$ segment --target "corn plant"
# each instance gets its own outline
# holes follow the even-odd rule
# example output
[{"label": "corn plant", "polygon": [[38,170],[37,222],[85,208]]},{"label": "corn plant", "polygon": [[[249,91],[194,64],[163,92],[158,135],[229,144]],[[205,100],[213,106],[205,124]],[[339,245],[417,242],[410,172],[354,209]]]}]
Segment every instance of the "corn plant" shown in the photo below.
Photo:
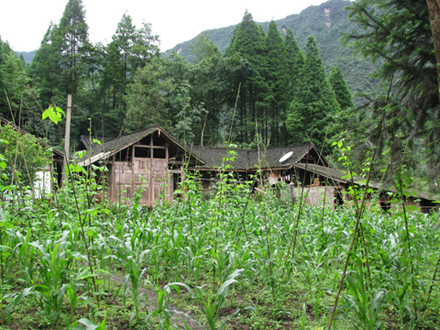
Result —
[{"label": "corn plant", "polygon": [[102,322],[98,325],[95,324],[89,320],[85,318],[82,318],[76,322],[75,321],[69,329],[70,330],[84,330],[84,327],[79,326],[76,324],[80,323],[86,327],[86,330],[104,330],[106,329],[106,325],[108,313],[108,309],[107,309],[104,317]]},{"label": "corn plant", "polygon": [[13,248],[12,254],[16,256],[18,263],[20,267],[22,276],[20,276],[20,279],[26,287],[33,286],[35,281],[36,257],[34,251],[34,247],[30,243],[31,234],[32,230],[29,230],[25,237],[19,232],[16,233],[16,237],[20,242]]},{"label": "corn plant", "polygon": [[[179,286],[186,288],[191,295],[197,299],[201,307],[201,309],[207,321],[209,330],[219,330],[223,329],[229,320],[234,317],[240,312],[239,308],[232,314],[230,315],[217,327],[220,315],[219,314],[220,310],[225,303],[226,296],[230,288],[233,284],[239,282],[235,279],[243,272],[243,269],[238,269],[228,276],[217,291],[214,296],[210,291],[207,298],[203,291],[203,286],[197,286],[194,292],[190,287],[183,283],[177,282],[171,283],[164,287],[164,289],[158,292],[158,300],[159,308],[154,312],[149,315],[147,319],[154,315],[163,315],[166,323],[161,322],[162,329],[169,329],[170,325],[170,316],[183,316],[188,319],[203,327],[200,323],[191,318],[188,314],[169,309],[170,305],[170,299],[171,289],[174,288],[180,298],[180,291]],[[247,307],[246,310],[255,310],[255,307]],[[186,329],[190,329],[189,328],[186,324]]]},{"label": "corn plant", "polygon": [[[219,288],[214,297],[210,291],[207,298],[203,291],[203,286],[196,287],[196,294],[201,306],[202,311],[207,321],[210,330],[215,330],[217,329],[216,325],[219,319],[219,313],[222,306],[224,305],[226,296],[232,284],[238,282],[236,279],[244,270],[242,269],[237,269],[230,275],[226,279]],[[241,311],[237,307],[237,310],[221,323],[218,329],[223,329],[227,322],[229,320],[235,316]]]},{"label": "corn plant", "polygon": [[359,272],[354,271],[351,273],[346,275],[346,279],[348,283],[349,294],[343,297],[344,304],[341,306],[341,313],[343,317],[349,319],[356,328],[364,330],[374,330],[381,329],[382,323],[379,319],[379,315],[383,301],[386,296],[386,290],[381,290],[377,291],[372,299],[365,289],[364,276],[362,270],[362,261],[355,257],[359,264]]},{"label": "corn plant", "polygon": [[[136,244],[127,239],[123,241],[113,236],[109,237],[117,243],[113,248],[115,251],[117,257],[124,265],[126,273],[124,280],[124,306],[126,302],[126,297],[129,292],[132,294],[134,302],[135,312],[131,317],[130,322],[135,315],[137,320],[139,316],[139,309],[140,297],[138,293],[142,278],[148,268],[143,268],[143,263],[145,255],[150,252],[150,250],[136,251]],[[127,285],[130,281],[131,286]]]},{"label": "corn plant", "polygon": [[14,307],[22,301],[22,299],[29,295],[33,295],[36,299],[40,307],[51,320],[53,329],[59,322],[59,318],[63,308],[63,303],[68,284],[67,275],[67,265],[69,260],[66,256],[67,243],[66,239],[69,233],[64,231],[62,236],[59,240],[54,242],[48,241],[45,246],[37,242],[29,243],[34,247],[39,259],[39,263],[37,269],[39,276],[41,279],[41,284],[37,284],[29,288],[24,289],[19,293],[11,295],[12,300],[7,309],[8,322],[10,322],[10,315]]}]

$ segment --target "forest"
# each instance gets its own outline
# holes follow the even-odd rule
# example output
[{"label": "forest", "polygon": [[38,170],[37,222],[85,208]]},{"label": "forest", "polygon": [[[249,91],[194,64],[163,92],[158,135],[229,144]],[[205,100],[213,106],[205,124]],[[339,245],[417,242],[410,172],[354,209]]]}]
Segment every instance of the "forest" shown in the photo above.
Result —
[{"label": "forest", "polygon": [[[251,13],[246,12],[241,22],[234,28],[229,45],[221,52],[208,35],[200,34],[187,51],[192,57],[191,63],[176,52],[161,57],[158,36],[154,35],[152,26],[145,22],[139,27],[134,26],[128,13],[123,14],[110,43],[106,45],[89,43],[84,7],[81,1],[68,1],[63,16],[58,23],[51,23],[32,62],[25,65],[22,58],[16,56],[6,42],[1,42],[0,65],[0,84],[2,91],[0,110],[4,117],[54,146],[62,146],[64,134],[64,121],[59,126],[41,120],[42,111],[51,106],[65,108],[67,93],[73,96],[71,139],[73,152],[82,135],[104,138],[118,136],[158,124],[187,145],[223,146],[227,142],[233,142],[240,148],[256,148],[260,144],[267,147],[292,145],[312,141],[328,155],[333,155],[331,162],[338,166],[339,153],[331,149],[331,143],[343,140],[358,149],[354,165],[359,172],[371,153],[381,154],[379,170],[373,170],[374,180],[391,185],[395,166],[407,165],[415,189],[435,192],[438,188],[436,181],[439,161],[436,139],[437,98],[435,60],[428,12],[424,4],[417,15],[408,9],[404,14],[395,14],[396,21],[411,21],[415,27],[405,25],[407,32],[398,38],[405,40],[403,52],[398,50],[397,37],[388,37],[398,32],[396,26],[386,18],[386,13],[405,5],[378,1],[379,7],[375,9],[369,1],[346,7],[350,23],[359,26],[359,30],[374,31],[375,35],[353,31],[342,36],[341,49],[349,49],[368,58],[378,69],[369,76],[377,82],[375,88],[357,90],[355,103],[340,68],[324,66],[315,37],[310,34],[301,49],[291,30],[279,27],[273,20],[267,26],[267,31],[253,20]],[[335,7],[341,6],[341,0],[333,0],[319,7],[321,11],[328,7],[341,16]],[[374,19],[365,20],[363,16],[370,12],[385,22],[378,25]],[[344,53],[344,60],[363,72],[359,66]],[[234,133],[230,141],[226,141],[230,127]],[[387,40],[382,40],[377,36],[387,32]],[[364,14],[358,9],[366,7]]]}]

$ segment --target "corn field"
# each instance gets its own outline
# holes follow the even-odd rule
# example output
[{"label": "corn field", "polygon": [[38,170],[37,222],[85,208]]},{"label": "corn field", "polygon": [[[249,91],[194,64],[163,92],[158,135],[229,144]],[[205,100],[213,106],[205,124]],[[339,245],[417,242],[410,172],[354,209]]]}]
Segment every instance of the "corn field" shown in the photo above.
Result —
[{"label": "corn field", "polygon": [[155,208],[146,208],[138,204],[140,192],[130,204],[112,205],[93,196],[103,187],[80,173],[71,173],[72,180],[65,183],[63,188],[41,200],[36,200],[21,188],[10,186],[3,189],[0,216],[1,308],[0,319],[1,329],[310,329],[440,329],[440,299],[438,282],[439,246],[439,214],[427,215],[398,206],[388,213],[378,210],[367,210],[360,214],[354,207],[335,209],[306,207],[299,203],[294,204],[268,189],[251,197],[251,185],[234,183],[230,178],[222,177],[208,200],[201,197],[196,178],[189,176],[180,193],[186,191],[186,198],[169,205],[163,198]]}]

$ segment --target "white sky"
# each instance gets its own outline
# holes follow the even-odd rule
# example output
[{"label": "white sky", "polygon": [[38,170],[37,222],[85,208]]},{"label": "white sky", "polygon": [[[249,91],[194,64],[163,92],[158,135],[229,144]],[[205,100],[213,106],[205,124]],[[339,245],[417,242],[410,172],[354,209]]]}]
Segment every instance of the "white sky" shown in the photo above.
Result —
[{"label": "white sky", "polygon": [[[224,27],[240,23],[246,9],[251,13],[255,21],[260,22],[280,19],[292,14],[297,14],[309,6],[322,4],[326,0],[281,0],[273,2],[268,0],[157,0],[82,0],[86,14],[86,21],[89,27],[89,40],[94,43],[99,41],[105,44],[109,43],[123,14],[126,12],[131,16],[136,27],[140,27],[142,20],[152,24],[152,33],[160,36],[162,52],[172,48],[177,44],[194,38],[201,32],[205,30]],[[13,51],[30,51],[38,49],[42,39],[51,21],[59,23],[68,0],[0,0],[0,34],[2,41],[8,41]]]}]

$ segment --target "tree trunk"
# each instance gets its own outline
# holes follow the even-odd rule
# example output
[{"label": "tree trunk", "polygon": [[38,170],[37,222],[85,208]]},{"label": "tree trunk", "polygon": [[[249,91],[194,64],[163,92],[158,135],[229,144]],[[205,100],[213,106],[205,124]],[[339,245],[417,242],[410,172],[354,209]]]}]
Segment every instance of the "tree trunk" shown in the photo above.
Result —
[{"label": "tree trunk", "polygon": [[428,9],[431,26],[432,36],[433,34],[434,48],[437,65],[438,80],[439,94],[440,92],[440,0],[427,0]]}]

